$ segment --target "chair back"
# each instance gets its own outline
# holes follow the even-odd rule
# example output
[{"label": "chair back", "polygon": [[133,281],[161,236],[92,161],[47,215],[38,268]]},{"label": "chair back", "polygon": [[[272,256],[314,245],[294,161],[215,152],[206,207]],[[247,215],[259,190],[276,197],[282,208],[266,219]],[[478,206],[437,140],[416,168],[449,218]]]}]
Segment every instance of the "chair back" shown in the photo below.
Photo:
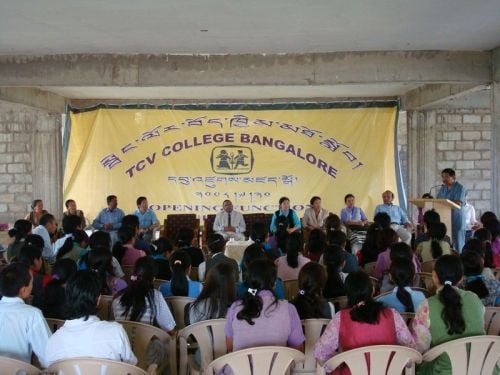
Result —
[{"label": "chair back", "polygon": [[[194,374],[199,374],[215,359],[227,353],[224,328],[226,321],[225,319],[215,319],[213,320],[208,320],[195,323],[184,328],[178,333],[180,358],[179,361],[179,375]],[[188,352],[190,344],[190,337],[195,339],[200,352],[200,362],[196,363],[193,356],[189,356]]]},{"label": "chair back", "polygon": [[[147,370],[148,366],[147,361],[147,349],[149,344],[153,338],[159,339],[167,348],[167,353],[165,360],[168,358],[169,363],[171,366],[170,373],[176,373],[175,355],[176,351],[175,346],[175,339],[171,339],[169,335],[163,330],[157,327],[151,325],[133,321],[124,321],[120,320],[119,323],[124,327],[130,342],[131,348],[138,360],[137,366],[143,369]],[[166,366],[167,362],[164,363],[158,365],[160,371]],[[172,351],[172,346],[174,347]]]},{"label": "chair back", "polygon": [[119,374],[136,375],[148,375],[148,372],[138,367],[122,362],[103,359],[81,357],[83,358],[76,358],[58,361],[53,363],[48,369],[48,373],[55,373],[58,375],[84,375],[88,374],[111,375]]},{"label": "chair back", "polygon": [[416,272],[415,277],[419,279],[420,283],[421,284],[416,286],[418,286],[426,289],[431,295],[435,294],[435,289],[436,289],[432,279],[432,273],[424,272]]},{"label": "chair back", "polygon": [[[213,225],[215,220],[216,215],[215,214],[212,214],[205,216],[203,220],[202,243],[202,248],[207,248],[208,240],[213,234],[214,233],[213,229]],[[208,253],[208,248],[207,251]]]},{"label": "chair back", "polygon": [[485,330],[488,335],[500,335],[500,307],[486,307],[485,310]]},{"label": "chair back", "polygon": [[259,375],[263,374],[276,375],[280,375],[287,374],[294,365],[296,363],[305,361],[305,357],[304,353],[292,348],[276,346],[265,346],[246,349],[230,353],[222,356],[210,363],[206,371],[207,374],[219,373],[226,365],[232,368],[234,373],[241,375]]},{"label": "chair back", "polygon": [[264,223],[266,226],[270,226],[268,222],[266,222],[266,218],[265,214],[261,213],[250,213],[246,214],[242,214],[246,225],[246,229],[244,233],[245,237],[249,237],[252,229],[252,227],[255,223],[260,222]]},{"label": "chair back", "polygon": [[196,214],[168,214],[164,222],[164,236],[174,241],[175,241],[179,230],[184,227],[188,228],[193,229],[195,238],[199,238],[199,234],[200,220],[196,218]]},{"label": "chair back", "polygon": [[[378,345],[374,346],[369,346],[351,350],[338,354],[328,360],[325,364],[332,370],[345,363],[350,370],[351,374],[362,375],[376,374],[393,375],[401,375],[407,366],[410,366],[410,373],[414,373],[415,369],[415,364],[422,362],[422,355],[414,349],[396,345]],[[368,358],[365,354],[369,354]]]},{"label": "chair back", "polygon": [[346,296],[341,296],[329,299],[328,298],[328,302],[334,303],[335,311],[339,311],[340,310],[348,307],[348,297]]},{"label": "chair back", "polygon": [[65,320],[50,318],[46,318],[47,323],[52,333],[56,332],[59,328],[63,326],[65,322]]},{"label": "chair back", "polygon": [[404,313],[400,313],[400,314],[406,323],[408,327],[411,327],[411,324],[413,320],[415,317],[416,313],[406,312],[402,312]]},{"label": "chair back", "polygon": [[298,280],[284,280],[283,283],[285,298],[289,301],[293,300],[293,299],[297,294],[299,289]]},{"label": "chair back", "polygon": [[376,264],[376,262],[369,262],[371,263],[367,263],[363,266],[362,270],[370,276],[373,276]]},{"label": "chair back", "polygon": [[447,342],[434,347],[423,355],[423,361],[432,361],[445,352],[450,360],[452,369],[451,373],[454,375],[492,375],[497,362],[500,358],[500,336],[488,335],[467,337]]},{"label": "chair back", "polygon": [[178,296],[169,296],[171,297],[166,297],[166,301],[171,311],[176,322],[177,329],[181,329],[185,327],[185,308],[188,303],[192,303],[195,299],[190,297]]},{"label": "chair back", "polygon": [[114,320],[114,316],[112,306],[113,296],[109,295],[101,295],[100,298],[97,310],[97,315],[101,320],[112,321]]},{"label": "chair back", "polygon": [[421,271],[427,273],[432,273],[433,269],[434,271],[434,267],[436,260],[434,259],[426,262],[422,262],[421,265]]},{"label": "chair back", "polygon": [[16,375],[20,374],[33,375],[37,375],[41,374],[41,370],[34,366],[28,363],[15,359],[7,357],[0,356],[0,364],[1,374],[8,375]]},{"label": "chair back", "polygon": [[191,267],[190,273],[189,274],[189,278],[194,281],[199,281],[198,267]]},{"label": "chair back", "polygon": [[330,321],[329,319],[306,319],[301,321],[304,332],[306,338],[305,345],[305,359],[304,363],[299,364],[294,368],[293,373],[297,374],[300,373],[310,373],[314,374],[318,365],[316,360],[314,356],[314,347],[326,327]]},{"label": "chair back", "polygon": [[153,281],[153,284],[155,289],[159,289],[161,285],[162,284],[166,282],[168,280],[158,279],[155,278]]},{"label": "chair back", "polygon": [[123,279],[127,284],[127,285],[131,283],[131,276],[133,275],[134,267],[133,265],[121,265],[121,267],[123,271],[124,274]]}]

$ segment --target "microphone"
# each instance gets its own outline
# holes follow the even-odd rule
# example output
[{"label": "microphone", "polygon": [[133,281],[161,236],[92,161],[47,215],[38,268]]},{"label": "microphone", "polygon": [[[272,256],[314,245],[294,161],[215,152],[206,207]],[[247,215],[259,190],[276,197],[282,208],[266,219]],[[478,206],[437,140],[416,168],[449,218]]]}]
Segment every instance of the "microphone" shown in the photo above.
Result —
[{"label": "microphone", "polygon": [[431,191],[436,188],[444,186],[444,184],[441,184],[431,187],[428,194],[431,195]]}]

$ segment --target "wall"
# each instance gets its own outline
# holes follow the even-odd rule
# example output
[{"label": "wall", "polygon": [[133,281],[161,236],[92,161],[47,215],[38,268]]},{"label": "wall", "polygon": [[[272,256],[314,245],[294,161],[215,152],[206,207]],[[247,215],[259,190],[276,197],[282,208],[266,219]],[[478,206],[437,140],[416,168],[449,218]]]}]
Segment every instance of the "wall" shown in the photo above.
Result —
[{"label": "wall", "polygon": [[51,114],[22,105],[0,101],[0,223],[12,223],[16,220],[25,216],[33,199],[38,198],[43,199],[45,207],[48,211],[59,217],[62,212],[62,198],[61,189],[62,185],[61,158],[61,116],[57,114]]}]

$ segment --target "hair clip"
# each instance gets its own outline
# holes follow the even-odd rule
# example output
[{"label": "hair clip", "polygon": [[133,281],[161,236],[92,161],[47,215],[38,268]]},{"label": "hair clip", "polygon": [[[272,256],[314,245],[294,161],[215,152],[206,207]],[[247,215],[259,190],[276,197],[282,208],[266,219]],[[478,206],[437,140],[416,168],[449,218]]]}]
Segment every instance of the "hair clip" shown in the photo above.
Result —
[{"label": "hair clip", "polygon": [[444,285],[448,285],[452,286],[453,285],[451,281],[447,280],[444,282]]},{"label": "hair clip", "polygon": [[365,305],[365,302],[363,301],[358,302],[355,306],[357,307],[360,307]]},{"label": "hair clip", "polygon": [[56,273],[52,275],[52,280],[60,280],[60,276]]},{"label": "hair clip", "polygon": [[305,295],[305,291],[301,289],[301,291],[300,289],[298,293],[301,295]]},{"label": "hair clip", "polygon": [[131,275],[130,278],[132,281],[137,281],[138,279],[137,275]]},{"label": "hair clip", "polygon": [[258,290],[256,289],[248,288],[248,292],[254,296],[256,296]]},{"label": "hair clip", "polygon": [[175,260],[173,264],[175,265],[178,264],[182,265],[182,261],[177,259],[178,260]]}]

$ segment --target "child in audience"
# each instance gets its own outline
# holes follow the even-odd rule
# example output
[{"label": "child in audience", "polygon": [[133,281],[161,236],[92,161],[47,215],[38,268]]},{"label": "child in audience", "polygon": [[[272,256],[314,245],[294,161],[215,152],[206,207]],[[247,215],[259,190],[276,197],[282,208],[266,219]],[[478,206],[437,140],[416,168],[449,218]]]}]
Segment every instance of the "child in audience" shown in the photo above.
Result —
[{"label": "child in audience", "polygon": [[429,240],[424,241],[419,244],[416,249],[416,254],[419,259],[423,262],[431,261],[438,258],[442,255],[451,253],[451,249],[449,243],[445,239],[447,229],[444,223],[438,222],[440,223],[432,223],[428,224],[428,228]]},{"label": "child in audience", "polygon": [[299,273],[298,279],[299,291],[297,295],[292,302],[296,308],[299,315],[300,319],[313,319],[322,318],[331,319],[335,312],[335,307],[324,299],[323,295],[323,291],[325,287],[327,278],[325,267],[315,262],[310,262],[303,266]]},{"label": "child in audience", "polygon": [[483,260],[478,253],[471,251],[465,251],[461,256],[462,263],[464,268],[464,273],[465,279],[463,283],[463,289],[473,292],[479,297],[485,306],[494,306],[500,302],[500,281],[493,279],[488,279],[483,276]]},{"label": "child in audience", "polygon": [[198,281],[192,281],[189,277],[191,269],[191,258],[189,254],[182,250],[178,250],[173,253],[170,259],[172,273],[170,282],[169,280],[161,284],[160,291],[164,297],[175,296],[187,296],[193,298],[197,298],[201,292],[202,284]]},{"label": "child in audience", "polygon": [[42,368],[47,367],[47,362],[45,354],[45,348],[51,333],[46,321],[38,308],[25,304],[23,300],[30,296],[33,285],[33,279],[27,265],[16,262],[5,267],[0,273],[0,293],[2,297],[0,301],[0,356],[4,356],[30,363],[33,350],[37,356]]},{"label": "child in audience", "polygon": [[32,224],[30,221],[21,219],[16,221],[13,228],[8,231],[9,237],[14,237],[13,242],[8,245],[7,250],[7,259],[9,262],[18,256],[20,249],[25,245],[25,241],[26,237],[31,233],[32,228]]},{"label": "child in audience", "polygon": [[[459,289],[457,285],[461,282],[463,275],[463,269],[460,257],[453,255],[444,255],[437,259],[432,275],[434,284],[437,288],[437,294],[423,301],[417,311],[416,316],[412,323],[413,333],[418,350],[423,353],[433,347],[458,338],[485,334],[484,325],[484,308],[478,296],[472,292]],[[451,365],[448,357],[445,353],[432,362],[423,363],[418,370],[418,374],[451,374]]]},{"label": "child in audience", "polygon": [[248,288],[242,300],[235,301],[228,310],[225,328],[227,350],[230,352],[252,347],[269,345],[288,346],[303,351],[305,339],[299,316],[295,307],[286,301],[277,299],[273,291],[277,273],[275,264],[267,259],[261,258],[253,261],[248,266],[246,274],[246,281]]},{"label": "child in audience", "polygon": [[188,319],[188,324],[192,324],[200,321],[212,319],[225,318],[229,307],[233,303],[236,298],[236,280],[233,266],[228,263],[222,262],[211,268],[207,275],[204,287],[196,300],[189,306]]},{"label": "child in audience", "polygon": [[303,245],[302,236],[300,232],[293,232],[288,235],[285,242],[286,251],[286,255],[282,256],[275,261],[277,268],[277,274],[280,279],[284,281],[287,280],[297,280],[300,269],[311,260],[302,255]]},{"label": "child in audience", "polygon": [[52,269],[52,274],[51,281],[45,286],[40,294],[34,298],[33,305],[41,309],[45,318],[66,319],[65,285],[69,277],[73,275],[77,270],[76,264],[72,259],[66,258],[57,260]]},{"label": "child in audience", "polygon": [[415,269],[411,260],[404,258],[396,258],[391,262],[390,271],[390,277],[395,287],[391,293],[378,297],[377,300],[386,306],[392,308],[401,313],[406,312],[414,313],[425,298],[425,295],[420,291],[416,291],[411,289],[415,274]]},{"label": "child in audience", "polygon": [[128,226],[123,226],[118,229],[118,233],[117,233],[119,240],[118,242],[114,244],[112,252],[113,256],[117,259],[120,265],[126,265],[133,266],[137,260],[142,257],[146,256],[146,254],[143,250],[139,250],[134,247],[136,233],[136,229]]},{"label": "child in audience", "polygon": [[101,293],[105,295],[114,295],[127,287],[127,283],[122,279],[115,275],[112,263],[112,256],[108,249],[104,247],[97,246],[90,251],[88,255],[88,261],[89,269],[97,273],[100,279],[102,288]]},{"label": "child in audience", "polygon": [[133,365],[137,364],[137,359],[131,349],[128,337],[123,327],[117,322],[102,321],[96,316],[99,297],[102,289],[99,275],[91,271],[78,271],[69,278],[66,287],[66,297],[68,309],[67,321],[52,336],[48,341],[46,349],[46,356],[49,365],[56,361],[61,360],[82,357],[89,357],[107,359],[126,362]]},{"label": "child in audience", "polygon": [[[253,261],[257,259],[266,258],[266,254],[260,244],[254,243],[246,248],[243,255],[241,265],[242,277],[243,281],[237,283],[236,290],[238,300],[239,299],[243,298],[248,288],[246,281],[246,270],[248,265]],[[284,299],[285,297],[284,288],[281,279],[276,278],[274,289],[274,291],[278,299]]]},{"label": "child in audience", "polygon": [[137,260],[131,277],[131,281],[128,287],[117,293],[114,298],[112,304],[115,320],[129,320],[157,326],[166,331],[171,335],[175,334],[175,330],[176,323],[170,311],[164,298],[160,292],[154,288],[154,264],[153,260],[147,257],[142,257]]},{"label": "child in audience", "polygon": [[325,265],[327,273],[327,279],[326,284],[323,290],[323,296],[328,299],[345,295],[344,281],[348,275],[341,270],[345,267],[345,251],[340,246],[334,245],[328,245],[325,250],[323,261]]},{"label": "child in audience", "polygon": [[[316,344],[314,351],[315,358],[322,364],[335,355],[340,347],[344,351],[372,345],[403,345],[413,348],[415,345],[414,340],[405,322],[396,310],[384,307],[383,303],[373,300],[373,287],[368,275],[361,271],[349,274],[346,280],[346,292],[348,299],[349,308],[337,312]],[[350,373],[346,368],[339,368],[334,373],[345,374]],[[332,369],[325,368],[328,373]]]}]

